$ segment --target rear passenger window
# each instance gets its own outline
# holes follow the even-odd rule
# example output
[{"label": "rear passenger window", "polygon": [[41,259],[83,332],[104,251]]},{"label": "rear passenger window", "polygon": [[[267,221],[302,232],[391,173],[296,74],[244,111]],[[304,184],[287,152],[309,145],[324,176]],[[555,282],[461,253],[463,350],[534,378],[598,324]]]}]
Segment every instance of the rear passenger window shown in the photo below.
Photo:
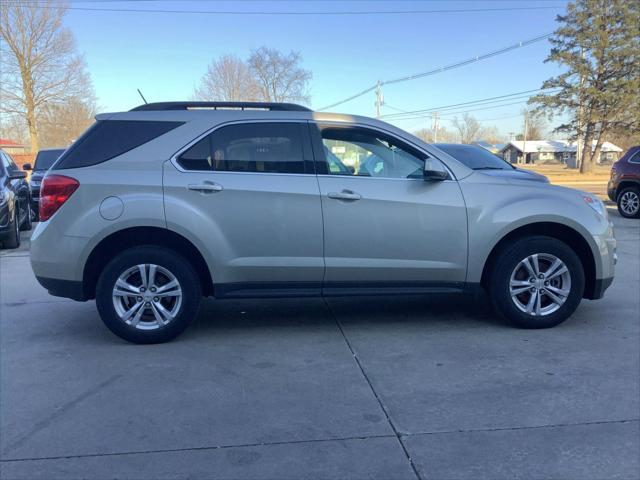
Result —
[{"label": "rear passenger window", "polygon": [[183,124],[183,122],[149,121],[131,121],[108,120],[97,122],[84,133],[61,157],[55,165],[55,169],[61,169],[83,167],[98,164],[118,156],[146,143]]},{"label": "rear passenger window", "polygon": [[305,160],[304,162],[302,124],[294,123],[248,123],[231,125],[218,129],[189,148],[178,157],[177,161],[185,170],[208,170],[228,172],[281,173],[305,173]]}]

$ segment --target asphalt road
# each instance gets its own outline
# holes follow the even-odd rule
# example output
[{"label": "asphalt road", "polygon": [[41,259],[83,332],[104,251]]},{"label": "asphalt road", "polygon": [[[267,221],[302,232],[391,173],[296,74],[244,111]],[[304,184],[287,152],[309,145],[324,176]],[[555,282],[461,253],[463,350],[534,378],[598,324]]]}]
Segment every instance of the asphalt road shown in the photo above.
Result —
[{"label": "asphalt road", "polygon": [[25,251],[2,252],[0,306],[0,477],[4,479],[154,478],[259,478],[504,479],[525,478],[603,479],[640,477],[640,222],[622,219],[614,212],[620,259],[615,282],[602,301],[584,301],[572,318],[555,329],[527,332],[500,324],[485,302],[457,297],[422,298],[418,297],[247,301],[205,301],[196,324],[172,344],[138,347],[119,340],[102,327],[93,302],[79,303],[51,297],[34,281]]}]

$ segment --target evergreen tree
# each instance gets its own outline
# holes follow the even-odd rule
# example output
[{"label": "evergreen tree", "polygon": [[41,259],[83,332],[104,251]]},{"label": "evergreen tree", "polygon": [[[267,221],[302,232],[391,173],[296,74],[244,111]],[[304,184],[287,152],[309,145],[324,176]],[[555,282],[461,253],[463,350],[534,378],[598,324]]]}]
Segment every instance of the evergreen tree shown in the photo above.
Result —
[{"label": "evergreen tree", "polygon": [[531,98],[531,102],[536,105],[538,111],[544,111],[551,116],[564,113],[568,113],[568,120],[557,127],[555,131],[568,134],[571,139],[581,138],[585,147],[579,160],[581,174],[591,171],[607,135],[631,136],[640,132],[640,1],[618,0],[578,0],[568,4],[566,14],[558,16],[559,27],[551,38],[552,48],[545,62],[554,62],[566,67],[563,73],[544,82],[543,89],[553,89],[551,93],[542,93]]}]

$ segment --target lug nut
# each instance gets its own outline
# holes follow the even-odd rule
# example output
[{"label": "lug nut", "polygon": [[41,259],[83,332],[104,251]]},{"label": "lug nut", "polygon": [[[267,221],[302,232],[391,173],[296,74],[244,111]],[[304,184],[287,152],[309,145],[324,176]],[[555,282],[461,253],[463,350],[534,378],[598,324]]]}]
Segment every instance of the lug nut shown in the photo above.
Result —
[{"label": "lug nut", "polygon": [[137,302],[142,302],[143,298],[141,297],[137,297]]},{"label": "lug nut", "polygon": [[147,301],[145,304],[146,307],[149,307],[150,305],[149,301],[148,303]]},{"label": "lug nut", "polygon": [[529,290],[533,293],[535,293],[536,292],[536,288],[532,288]]},{"label": "lug nut", "polygon": [[141,287],[140,290],[140,292],[144,292],[147,290],[143,287]]},{"label": "lug nut", "polygon": [[549,282],[547,281],[545,281],[544,284],[545,286],[549,286]]},{"label": "lug nut", "polygon": [[529,283],[534,283],[535,281],[535,280],[533,277],[529,279]]},{"label": "lug nut", "polygon": [[159,302],[159,297],[154,297],[153,301],[155,302]]},{"label": "lug nut", "polygon": [[153,288],[150,288],[151,293],[152,292],[156,292],[156,288],[155,287],[151,287]]},{"label": "lug nut", "polygon": [[541,279],[545,278],[544,277],[544,275],[543,274],[539,274],[538,278]]}]

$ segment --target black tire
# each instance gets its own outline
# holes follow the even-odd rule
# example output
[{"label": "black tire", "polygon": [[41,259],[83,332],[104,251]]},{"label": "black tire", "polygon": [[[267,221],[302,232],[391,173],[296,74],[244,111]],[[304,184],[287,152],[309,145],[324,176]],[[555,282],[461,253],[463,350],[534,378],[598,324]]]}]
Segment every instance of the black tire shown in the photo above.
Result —
[{"label": "black tire", "polygon": [[20,231],[30,231],[32,228],[32,220],[31,203],[30,199],[26,202],[28,211],[25,215],[25,220],[21,223],[20,227]]},{"label": "black tire", "polygon": [[[116,335],[130,342],[141,344],[150,344],[170,341],[182,333],[189,325],[197,313],[201,297],[201,289],[199,277],[190,263],[175,251],[162,247],[149,245],[130,248],[122,252],[109,262],[102,272],[98,280],[96,288],[96,305],[102,319],[106,326]],[[151,330],[142,330],[126,323],[117,313],[113,298],[113,290],[119,276],[131,268],[141,264],[154,264],[165,269],[173,275],[179,283],[182,290],[182,299],[174,318],[164,326]]]},{"label": "black tire", "polygon": [[[584,293],[585,279],[584,271],[581,261],[574,251],[562,241],[551,237],[539,236],[532,236],[519,239],[509,246],[501,253],[496,262],[489,278],[488,291],[495,310],[504,318],[517,327],[530,329],[547,328],[555,326],[567,319],[576,309],[580,302]],[[511,275],[525,258],[535,254],[544,254],[551,255],[564,262],[569,272],[571,285],[565,301],[556,311],[543,315],[534,315],[521,310],[516,304],[516,300],[512,300],[510,289]],[[528,289],[516,299],[530,299],[532,295]],[[541,298],[541,302],[552,303],[546,292]],[[544,261],[541,256],[540,267],[541,272],[547,271],[543,267]],[[531,279],[524,278],[519,281],[531,282]],[[546,291],[543,283],[539,291]],[[546,268],[550,268],[547,263]]]},{"label": "black tire", "polygon": [[[620,215],[626,218],[640,218],[640,188],[633,186],[624,188],[620,191],[617,197],[617,208]],[[629,205],[629,201],[635,202],[631,205]],[[633,209],[633,205],[637,206]]]},{"label": "black tire", "polygon": [[16,202],[14,209],[14,215],[13,220],[10,224],[10,231],[3,243],[4,248],[9,249],[15,249],[19,247],[21,243],[20,235],[19,230],[19,208]]}]

